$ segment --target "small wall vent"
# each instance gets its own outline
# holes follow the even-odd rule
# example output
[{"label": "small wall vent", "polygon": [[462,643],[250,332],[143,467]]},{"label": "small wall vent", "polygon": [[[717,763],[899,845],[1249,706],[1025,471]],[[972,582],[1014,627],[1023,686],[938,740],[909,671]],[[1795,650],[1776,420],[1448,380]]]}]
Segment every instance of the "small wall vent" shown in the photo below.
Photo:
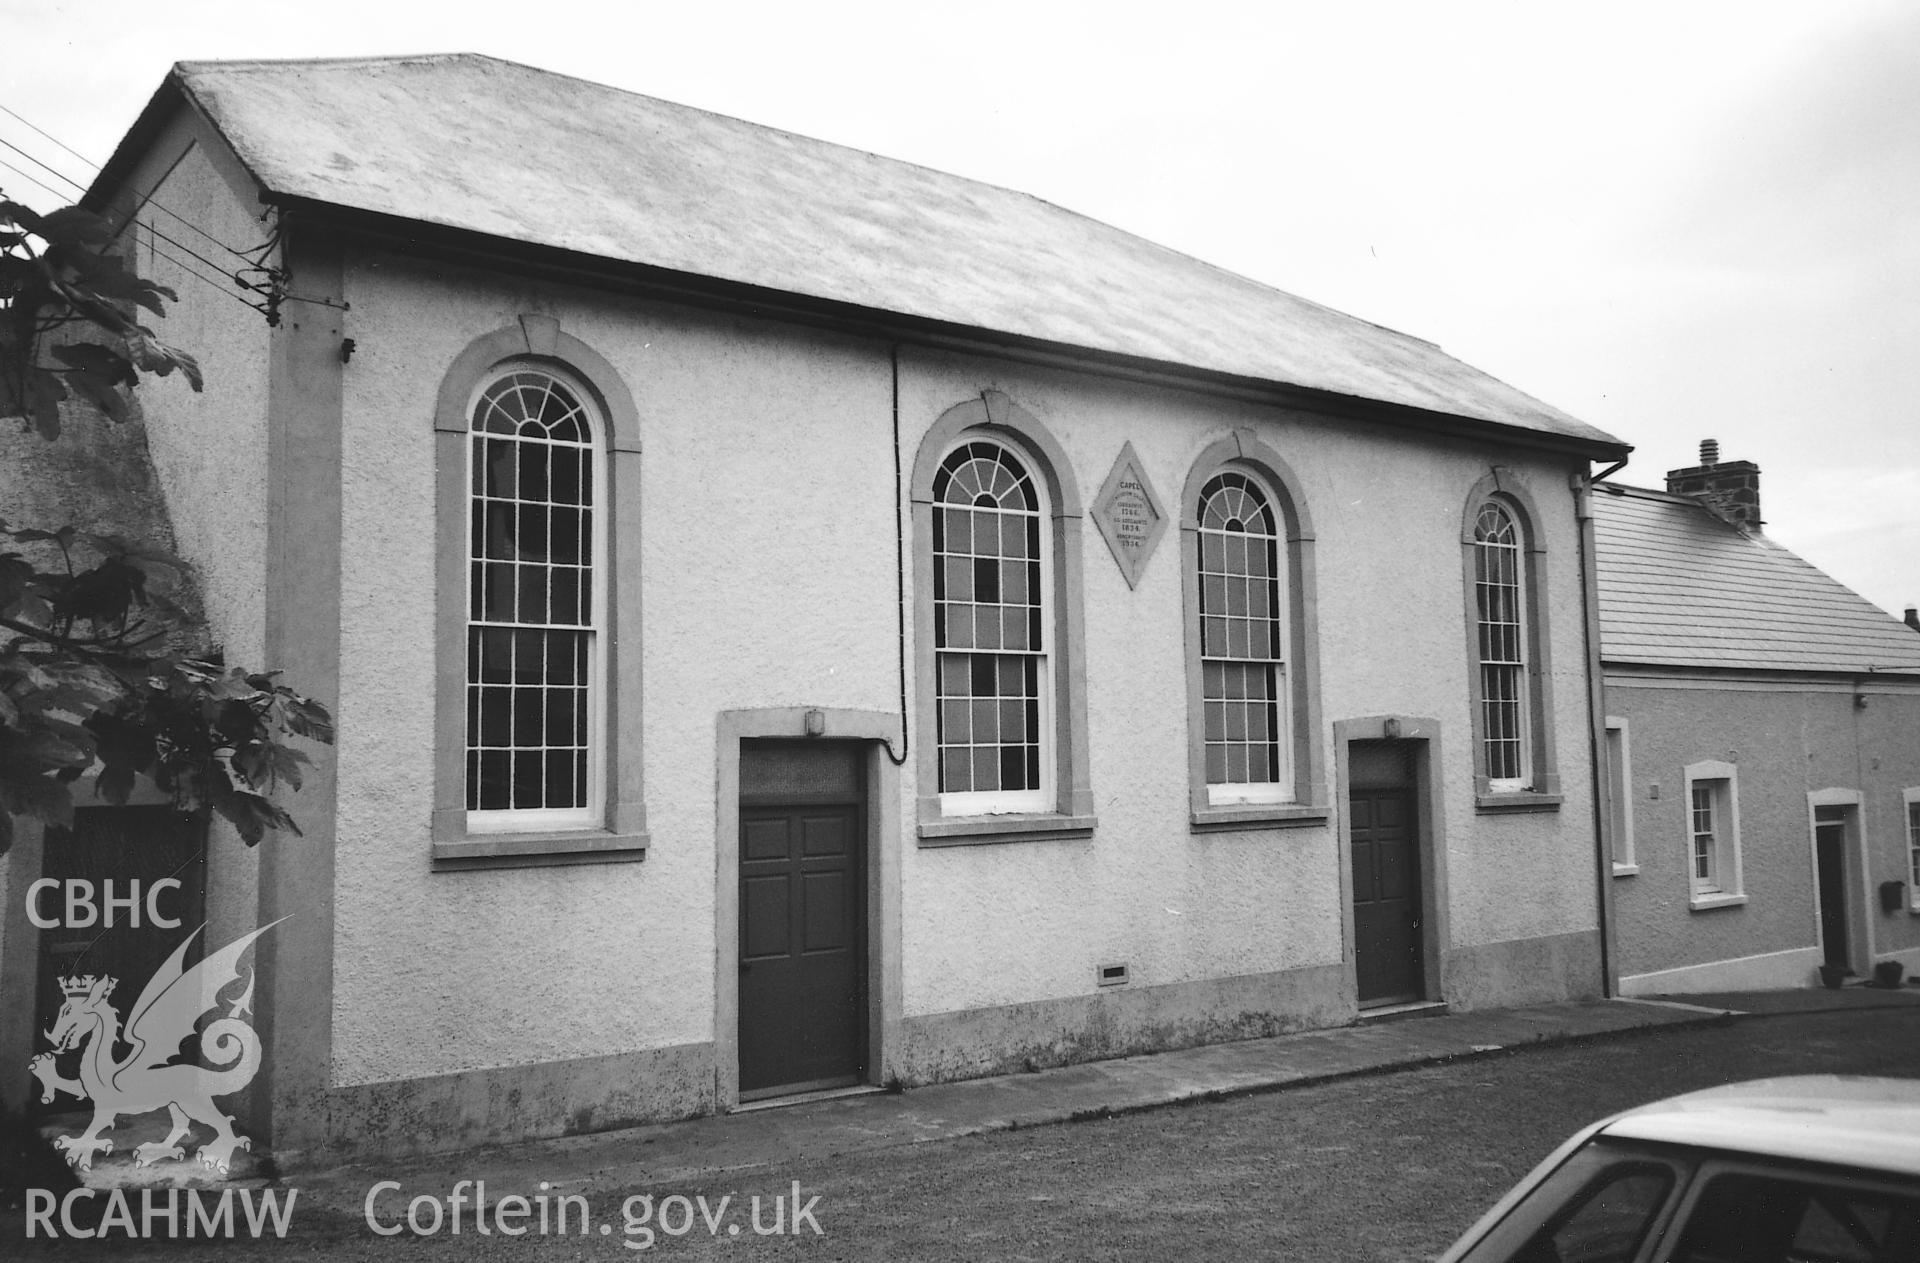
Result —
[{"label": "small wall vent", "polygon": [[1098,985],[1104,987],[1126,985],[1129,980],[1129,967],[1124,963],[1102,965],[1096,968]]}]

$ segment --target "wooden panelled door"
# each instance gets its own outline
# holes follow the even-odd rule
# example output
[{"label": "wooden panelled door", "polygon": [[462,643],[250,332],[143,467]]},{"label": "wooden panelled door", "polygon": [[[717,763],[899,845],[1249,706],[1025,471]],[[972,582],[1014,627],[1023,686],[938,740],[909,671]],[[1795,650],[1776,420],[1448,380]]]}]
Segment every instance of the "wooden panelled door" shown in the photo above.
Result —
[{"label": "wooden panelled door", "polygon": [[741,769],[739,896],[739,1088],[743,1099],[863,1083],[868,1061],[866,820],[862,769],[864,748],[854,742],[743,742]]},{"label": "wooden panelled door", "polygon": [[1353,917],[1359,1005],[1366,1008],[1425,999],[1425,975],[1420,840],[1409,752],[1395,747],[1406,743],[1355,743],[1349,801],[1351,833]]}]

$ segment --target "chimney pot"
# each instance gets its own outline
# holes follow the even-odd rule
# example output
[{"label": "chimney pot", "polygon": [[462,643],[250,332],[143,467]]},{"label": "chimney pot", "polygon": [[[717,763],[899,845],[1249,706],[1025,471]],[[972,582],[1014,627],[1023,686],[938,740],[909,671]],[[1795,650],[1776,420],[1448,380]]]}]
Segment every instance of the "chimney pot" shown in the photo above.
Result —
[{"label": "chimney pot", "polygon": [[1701,466],[1713,466],[1719,462],[1719,446],[1717,440],[1712,438],[1708,438],[1701,441],[1699,449],[1699,461]]}]

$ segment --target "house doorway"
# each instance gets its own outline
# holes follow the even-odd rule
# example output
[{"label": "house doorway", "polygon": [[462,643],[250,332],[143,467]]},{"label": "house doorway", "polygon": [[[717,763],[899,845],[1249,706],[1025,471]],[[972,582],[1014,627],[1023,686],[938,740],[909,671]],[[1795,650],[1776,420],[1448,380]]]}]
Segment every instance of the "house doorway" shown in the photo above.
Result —
[{"label": "house doorway", "polygon": [[1425,911],[1422,875],[1422,843],[1416,793],[1414,741],[1355,741],[1349,745],[1349,803],[1353,916],[1358,1002],[1361,1009],[1421,1001],[1426,998]]},{"label": "house doorway", "polygon": [[863,1083],[869,1067],[866,744],[860,741],[808,740],[743,740],[740,753],[738,1014],[739,1096],[742,1101]]},{"label": "house doorway", "polygon": [[[40,1033],[52,1028],[65,999],[59,979],[79,975],[111,976],[117,980],[111,1004],[125,1018],[155,972],[205,920],[205,822],[163,806],[111,806],[77,808],[72,827],[48,826],[43,837],[42,876],[58,885],[41,889],[33,907],[41,920],[59,923],[40,930],[33,1029]],[[79,1108],[83,1103],[64,1093],[45,1103],[37,1089],[28,1096],[30,1114],[46,1114]],[[64,1077],[74,1077],[86,1045],[56,1056],[56,1067]],[[206,944],[196,938],[185,960],[190,964],[199,960]],[[65,897],[70,886],[78,895],[73,917],[68,916]],[[112,925],[104,924],[107,899],[114,900]],[[154,925],[150,913],[154,911],[173,924]],[[34,1052],[49,1051],[36,1033]],[[179,882],[152,894],[156,882]]]},{"label": "house doorway", "polygon": [[1821,945],[1824,963],[1851,969],[1848,901],[1846,896],[1848,863],[1847,833],[1850,808],[1843,806],[1817,806],[1815,810],[1815,849],[1817,892]]}]

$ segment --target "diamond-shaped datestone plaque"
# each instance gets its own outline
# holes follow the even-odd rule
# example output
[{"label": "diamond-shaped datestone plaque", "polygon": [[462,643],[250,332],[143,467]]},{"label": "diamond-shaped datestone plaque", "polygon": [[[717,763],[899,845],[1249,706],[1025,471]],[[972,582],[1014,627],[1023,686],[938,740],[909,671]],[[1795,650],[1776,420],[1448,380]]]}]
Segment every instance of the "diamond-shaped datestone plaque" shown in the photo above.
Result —
[{"label": "diamond-shaped datestone plaque", "polygon": [[1124,445],[1094,504],[1095,520],[1130,588],[1136,587],[1149,558],[1166,526],[1166,515],[1129,441]]}]

